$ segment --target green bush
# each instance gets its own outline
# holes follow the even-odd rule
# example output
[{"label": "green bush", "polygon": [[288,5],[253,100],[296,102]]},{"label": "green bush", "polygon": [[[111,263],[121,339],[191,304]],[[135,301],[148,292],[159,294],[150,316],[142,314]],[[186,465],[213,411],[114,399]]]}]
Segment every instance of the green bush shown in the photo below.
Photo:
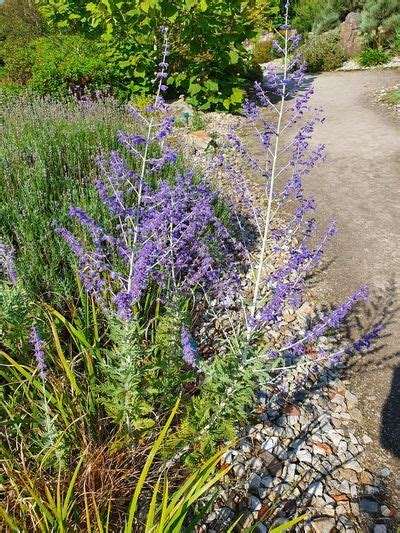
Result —
[{"label": "green bush", "polygon": [[365,48],[361,53],[357,60],[360,65],[364,67],[376,66],[384,64],[388,62],[390,58],[389,54],[381,48]]},{"label": "green bush", "polygon": [[292,22],[292,26],[300,33],[305,35],[312,31],[313,25],[315,21],[318,17],[326,4],[323,0],[301,0],[295,4],[293,9],[294,15]]},{"label": "green bush", "polygon": [[349,12],[361,9],[365,0],[328,0],[323,7],[318,13],[313,22],[312,31],[319,34],[338,28],[340,24],[345,18]]},{"label": "green bush", "polygon": [[371,45],[387,47],[395,45],[396,37],[396,33],[400,27],[400,4],[399,0],[367,0],[364,11],[362,12],[361,29],[365,37],[366,42]]},{"label": "green bush", "polygon": [[271,47],[272,49],[272,41],[267,40],[262,42],[257,41],[254,46],[253,55],[253,61],[257,64],[267,63],[272,60]]},{"label": "green bush", "polygon": [[94,42],[79,35],[52,35],[35,39],[24,47],[12,46],[8,48],[5,69],[5,77],[11,81],[20,84],[25,85],[41,95],[49,94],[55,96],[65,96],[71,92],[76,92],[78,86],[80,91],[86,89],[91,90],[105,88],[106,82],[110,81],[111,76],[105,59]]},{"label": "green bush", "polygon": [[312,37],[306,44],[301,47],[302,58],[307,64],[307,68],[309,72],[331,71],[341,67],[345,59],[343,49],[339,46],[337,36],[330,34],[326,34]]}]

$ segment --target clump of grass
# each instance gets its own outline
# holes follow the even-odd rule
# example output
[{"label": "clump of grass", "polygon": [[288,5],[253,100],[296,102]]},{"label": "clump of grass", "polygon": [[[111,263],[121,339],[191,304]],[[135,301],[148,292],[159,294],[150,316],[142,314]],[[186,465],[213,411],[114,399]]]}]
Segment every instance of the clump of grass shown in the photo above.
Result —
[{"label": "clump of grass", "polygon": [[390,60],[390,55],[385,51],[381,48],[365,48],[361,53],[357,60],[360,65],[364,67],[378,66],[386,63]]},{"label": "clump of grass", "polygon": [[400,103],[400,89],[394,89],[382,96],[381,100],[385,103],[389,104],[390,105],[399,105]]}]

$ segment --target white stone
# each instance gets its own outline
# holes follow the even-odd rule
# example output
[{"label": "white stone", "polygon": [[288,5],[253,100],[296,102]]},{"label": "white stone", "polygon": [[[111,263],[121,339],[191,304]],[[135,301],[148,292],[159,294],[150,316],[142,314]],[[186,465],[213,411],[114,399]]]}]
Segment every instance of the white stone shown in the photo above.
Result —
[{"label": "white stone", "polygon": [[337,431],[333,430],[329,430],[328,432],[328,436],[332,443],[337,447],[342,439],[342,437]]},{"label": "white stone", "polygon": [[311,483],[308,489],[308,493],[315,496],[320,497],[323,495],[323,486],[322,482],[314,482],[312,483]]},{"label": "white stone", "polygon": [[363,470],[359,462],[354,460],[353,461],[349,461],[343,465],[343,468],[353,470],[358,473],[361,473]]},{"label": "white stone", "polygon": [[334,519],[330,518],[320,518],[313,520],[311,524],[312,530],[316,533],[330,533],[335,528],[336,524]]},{"label": "white stone", "polygon": [[270,451],[271,452],[277,444],[279,440],[279,438],[277,437],[269,437],[268,439],[264,441],[264,442],[261,446],[262,449],[266,451]]},{"label": "white stone", "polygon": [[386,517],[390,517],[391,512],[389,508],[385,505],[382,505],[380,508],[380,509],[382,516]]},{"label": "white stone", "polygon": [[312,463],[312,457],[310,452],[306,450],[299,449],[296,453],[296,456],[300,462]]}]

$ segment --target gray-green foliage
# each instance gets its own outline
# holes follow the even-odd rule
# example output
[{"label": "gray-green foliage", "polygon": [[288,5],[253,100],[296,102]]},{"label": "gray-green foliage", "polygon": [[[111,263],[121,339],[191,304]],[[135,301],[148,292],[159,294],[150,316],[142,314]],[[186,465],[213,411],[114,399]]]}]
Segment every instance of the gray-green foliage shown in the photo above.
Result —
[{"label": "gray-green foliage", "polygon": [[339,45],[337,37],[332,34],[325,34],[321,35],[313,36],[305,45],[301,47],[302,58],[307,64],[307,68],[309,72],[331,71],[337,69],[342,65],[345,58],[343,50]]},{"label": "gray-green foliage", "polygon": [[8,283],[0,282],[0,346],[4,349],[8,349],[16,351],[19,347],[23,347],[27,340],[30,321],[29,315],[33,309],[33,305],[26,292],[21,285],[15,285]]},{"label": "gray-green foliage", "polygon": [[400,0],[367,0],[362,14],[361,25],[361,29],[368,44],[380,45],[385,47],[394,44],[396,37],[396,30],[398,31],[400,27]]},{"label": "gray-green foliage", "polygon": [[314,22],[318,17],[326,4],[323,0],[301,0],[295,4],[293,9],[294,13],[294,17],[292,21],[292,26],[300,33],[304,35],[308,33],[312,30]]},{"label": "gray-green foliage", "polygon": [[130,433],[135,430],[140,430],[152,427],[154,423],[153,419],[146,416],[151,413],[153,407],[148,400],[151,393],[143,382],[148,354],[143,339],[143,332],[136,321],[128,322],[122,322],[114,318],[109,319],[110,339],[113,345],[104,360],[99,362],[104,376],[99,388],[100,397],[108,415],[116,422],[126,427]]},{"label": "gray-green foliage", "polygon": [[339,24],[343,21],[348,13],[360,9],[364,3],[364,0],[329,0],[323,4],[323,8],[319,10],[313,22],[312,28],[313,32],[320,34],[324,32],[338,28]]},{"label": "gray-green foliage", "polygon": [[[172,302],[157,310],[153,318],[140,320],[138,315],[130,321],[122,321],[113,316],[108,319],[109,337],[112,347],[104,353],[104,360],[100,363],[103,376],[99,389],[101,400],[109,416],[116,422],[123,425],[131,433],[146,431],[152,427],[160,413],[172,408],[181,389],[187,383],[194,380],[194,373],[186,367],[182,356],[181,335],[182,324],[187,320],[187,302],[183,300]],[[152,297],[157,298],[156,292]]]}]

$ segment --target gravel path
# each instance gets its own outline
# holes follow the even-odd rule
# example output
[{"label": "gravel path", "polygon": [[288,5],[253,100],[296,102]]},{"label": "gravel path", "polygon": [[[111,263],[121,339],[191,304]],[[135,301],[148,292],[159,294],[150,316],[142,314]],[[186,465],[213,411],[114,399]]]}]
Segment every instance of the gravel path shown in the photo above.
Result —
[{"label": "gravel path", "polygon": [[[375,471],[389,465],[400,476],[400,233],[400,119],[370,98],[371,94],[378,89],[395,85],[400,82],[400,69],[326,73],[316,76],[312,83],[315,87],[314,105],[323,105],[327,122],[317,129],[315,138],[326,145],[327,161],[307,179],[306,188],[315,198],[318,203],[317,220],[325,226],[333,217],[338,221],[339,234],[327,253],[325,270],[316,276],[314,292],[319,302],[335,305],[367,283],[371,291],[370,300],[348,324],[348,334],[355,337],[377,323],[383,323],[383,333],[379,343],[356,363],[349,373],[350,389],[359,397],[365,426],[374,442],[367,455],[369,466]],[[399,485],[391,486],[392,498],[398,498]]]}]

